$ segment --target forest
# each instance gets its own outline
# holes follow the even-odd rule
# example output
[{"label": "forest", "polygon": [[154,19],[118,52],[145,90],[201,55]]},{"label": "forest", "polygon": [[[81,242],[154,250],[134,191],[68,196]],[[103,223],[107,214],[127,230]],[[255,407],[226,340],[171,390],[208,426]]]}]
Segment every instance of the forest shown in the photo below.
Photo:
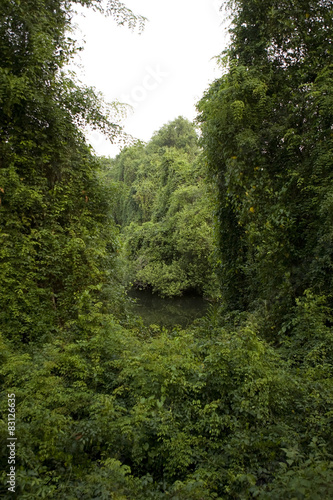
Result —
[{"label": "forest", "polygon": [[[333,0],[225,0],[224,7],[229,15],[230,44],[219,57],[220,75],[199,100],[194,124],[181,116],[161,127],[146,144],[139,141],[129,144],[113,159],[97,156],[85,138],[85,126],[101,130],[112,142],[127,135],[115,119],[116,108],[105,103],[96,89],[82,85],[66,68],[79,46],[71,36],[71,24],[76,5],[99,11],[127,29],[144,29],[145,19],[117,0],[2,0],[0,7],[0,375],[1,498],[37,499],[190,500],[307,500],[330,500],[333,496],[333,130]],[[129,312],[127,291],[130,286],[148,290],[163,297],[176,297],[193,291],[210,301],[208,314],[187,327],[144,326],[143,320]]]},{"label": "forest", "polygon": [[139,142],[133,146],[126,148],[114,159],[105,163],[106,173],[104,179],[113,186],[117,194],[114,200],[114,212],[115,221],[122,229],[124,245],[124,259],[125,283],[132,282],[137,288],[150,289],[161,296],[174,297],[192,290],[199,294],[212,298],[216,295],[218,285],[214,272],[214,257],[213,204],[209,202],[211,195],[200,153],[197,134],[194,125],[181,116],[167,124],[158,131],[146,146]]}]

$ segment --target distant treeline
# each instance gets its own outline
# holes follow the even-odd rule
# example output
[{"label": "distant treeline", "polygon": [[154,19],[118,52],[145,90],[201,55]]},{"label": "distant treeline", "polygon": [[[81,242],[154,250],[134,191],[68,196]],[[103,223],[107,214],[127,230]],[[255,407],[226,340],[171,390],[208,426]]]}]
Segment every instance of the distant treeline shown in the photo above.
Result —
[{"label": "distant treeline", "polygon": [[111,162],[105,178],[116,181],[113,185],[117,194],[114,212],[116,222],[121,225],[125,248],[123,255],[127,282],[133,282],[137,287],[144,288],[148,287],[162,296],[176,296],[188,291],[193,291],[210,297],[219,295],[218,285],[213,270],[214,237],[213,232],[213,202],[198,144],[198,138],[194,125],[184,118],[180,117],[160,129],[146,145],[140,143],[125,149]]}]

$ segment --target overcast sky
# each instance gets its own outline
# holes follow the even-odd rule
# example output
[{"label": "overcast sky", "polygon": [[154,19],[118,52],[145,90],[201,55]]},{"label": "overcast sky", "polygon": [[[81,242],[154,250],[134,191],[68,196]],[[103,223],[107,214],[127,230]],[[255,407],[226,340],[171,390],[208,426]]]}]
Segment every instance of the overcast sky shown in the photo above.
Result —
[{"label": "overcast sky", "polygon": [[[196,114],[195,105],[213,80],[221,75],[213,58],[222,52],[226,44],[225,24],[223,15],[219,10],[220,0],[171,0],[167,2],[159,0],[125,0],[125,4],[135,12],[147,17],[148,21],[142,35],[132,31],[125,27],[118,27],[113,20],[91,11],[82,9],[86,17],[76,16],[75,21],[79,27],[76,36],[85,40],[84,50],[80,55],[81,70],[75,69],[83,83],[95,87],[103,93],[107,101],[117,100],[131,104],[134,110],[125,121],[125,131],[144,141],[148,141],[154,132],[167,122],[181,115],[193,120]],[[97,154],[114,157],[119,151],[119,147],[112,145],[100,135],[94,132],[88,137]]]}]

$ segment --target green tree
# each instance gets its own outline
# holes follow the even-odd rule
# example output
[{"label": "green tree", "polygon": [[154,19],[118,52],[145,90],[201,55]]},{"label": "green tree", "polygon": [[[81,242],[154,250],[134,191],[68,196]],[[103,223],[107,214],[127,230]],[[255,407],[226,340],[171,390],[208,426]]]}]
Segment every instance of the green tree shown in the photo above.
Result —
[{"label": "green tree", "polygon": [[199,104],[199,120],[202,125],[202,143],[213,182],[217,185],[219,199],[217,213],[221,254],[221,281],[225,299],[231,308],[245,309],[261,302],[277,317],[283,315],[309,287],[317,293],[330,293],[332,282],[332,236],[330,231],[332,175],[332,41],[332,1],[291,1],[277,3],[269,0],[263,2],[237,0],[231,3],[233,10],[230,46],[223,59],[228,61],[227,72],[211,86]]},{"label": "green tree", "polygon": [[152,138],[146,146],[139,143],[122,151],[111,163],[109,177],[117,183],[118,191],[122,193],[115,211],[117,219],[122,225],[125,239],[125,259],[127,263],[128,280],[143,288],[149,287],[163,296],[177,296],[191,289],[209,296],[216,295],[216,282],[213,270],[212,256],[214,247],[214,242],[210,198],[200,157],[196,130],[190,122],[182,117],[163,126]]},{"label": "green tree", "polygon": [[94,89],[82,87],[71,77],[66,75],[63,69],[76,49],[75,43],[70,37],[70,23],[76,3],[113,15],[120,24],[128,23],[131,27],[143,21],[117,1],[110,2],[105,8],[99,0],[87,0],[68,2],[64,0],[30,0],[23,2],[16,0],[3,0],[0,9],[0,193],[1,202],[0,211],[1,263],[0,320],[8,337],[28,341],[42,337],[71,324],[72,320],[91,306],[104,303],[103,293],[116,280],[114,263],[118,242],[108,203],[109,193],[101,185],[97,176],[98,164],[85,141],[81,128],[85,124],[100,128],[113,140],[121,131],[114,119],[114,106],[105,106]]}]

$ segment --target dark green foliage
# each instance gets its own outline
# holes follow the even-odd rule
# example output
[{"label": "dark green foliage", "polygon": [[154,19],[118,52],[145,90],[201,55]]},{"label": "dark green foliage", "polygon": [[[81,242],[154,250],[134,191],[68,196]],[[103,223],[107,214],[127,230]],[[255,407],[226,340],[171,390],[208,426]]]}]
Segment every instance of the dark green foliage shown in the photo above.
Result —
[{"label": "dark green foliage", "polygon": [[[166,495],[174,499],[291,498],[330,498],[333,488],[331,419],[333,397],[331,380],[332,372],[328,365],[321,371],[310,366],[318,361],[311,353],[307,367],[303,372],[291,367],[277,351],[258,338],[258,327],[251,320],[234,327],[208,319],[191,331],[155,332],[152,338],[144,338],[142,328],[123,329],[114,320],[105,318],[102,325],[92,338],[71,343],[59,339],[36,350],[24,353],[12,352],[4,342],[1,347],[2,361],[0,376],[5,378],[8,391],[15,392],[17,401],[17,435],[21,439],[18,451],[18,489],[20,498],[32,498],[43,495],[48,498],[99,498],[132,499],[161,498]],[[6,439],[6,425],[1,426],[1,439]],[[1,407],[5,412],[6,394],[2,394]],[[318,336],[323,327],[318,323],[314,333]],[[9,498],[3,489],[2,498]],[[6,470],[5,457],[2,469]]]},{"label": "dark green foliage", "polygon": [[332,261],[329,208],[332,179],[332,85],[332,2],[283,2],[277,7],[273,1],[259,2],[234,1],[237,11],[232,27],[232,43],[228,53],[230,68],[227,74],[213,84],[199,105],[203,134],[202,142],[211,174],[219,189],[218,215],[221,253],[221,277],[225,298],[233,308],[255,307],[259,300],[264,301],[275,318],[281,316],[308,287],[319,293],[329,294],[332,284]]}]

